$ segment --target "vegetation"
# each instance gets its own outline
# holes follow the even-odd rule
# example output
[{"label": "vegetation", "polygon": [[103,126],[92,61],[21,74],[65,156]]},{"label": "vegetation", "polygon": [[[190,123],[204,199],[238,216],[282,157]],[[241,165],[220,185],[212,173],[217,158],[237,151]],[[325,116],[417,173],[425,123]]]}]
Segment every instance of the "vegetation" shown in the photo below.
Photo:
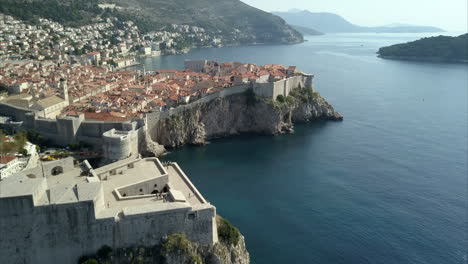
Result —
[{"label": "vegetation", "polygon": [[304,103],[310,103],[319,96],[319,94],[311,89],[307,89],[295,88],[290,93],[288,97],[292,97],[299,100]]},{"label": "vegetation", "polygon": [[3,131],[0,130],[0,155],[2,155],[15,154],[19,152],[20,154],[27,155],[27,151],[23,148],[25,147],[27,141],[25,132],[19,132],[15,134],[12,138],[14,140],[9,140],[8,138]]},{"label": "vegetation", "polygon": [[112,253],[112,248],[110,246],[104,245],[98,250],[97,255],[99,258],[103,259],[107,259],[111,257]]},{"label": "vegetation", "polygon": [[96,0],[65,1],[53,0],[34,1],[16,0],[0,0],[0,12],[5,13],[29,22],[34,23],[36,22],[38,18],[45,18],[70,26],[81,26],[89,23],[92,18],[101,13],[101,11]]},{"label": "vegetation", "polygon": [[[96,16],[107,17],[116,17],[121,21],[133,21],[143,33],[151,31],[170,30],[170,24],[186,24],[205,28],[208,32],[224,38],[227,43],[274,43],[299,42],[303,40],[302,35],[294,29],[286,24],[282,19],[269,13],[254,8],[238,0],[199,0],[195,1],[177,0],[115,0],[114,2],[123,9],[101,10],[98,6],[99,0],[0,0],[0,12],[34,23],[40,16],[70,26],[79,26],[91,23]],[[184,43],[180,43],[181,47],[185,47]]]},{"label": "vegetation", "polygon": [[185,234],[178,233],[170,235],[162,246],[163,254],[184,254],[188,255],[191,259],[191,263],[196,263],[200,264],[203,263],[201,256],[195,252],[193,248],[192,243],[186,236]]},{"label": "vegetation", "polygon": [[385,47],[379,49],[378,54],[382,57],[393,57],[398,58],[419,59],[438,60],[457,61],[464,61],[468,62],[468,33],[457,37],[439,36],[437,37],[425,38],[412,42]]},{"label": "vegetation", "polygon": [[92,147],[92,145],[91,144],[80,141],[76,142],[74,142],[68,145],[69,149],[73,151],[78,151],[84,149],[91,149]]},{"label": "vegetation", "polygon": [[113,250],[110,246],[104,245],[98,250],[96,255],[88,256],[82,256],[78,261],[79,264],[107,264],[112,262],[110,261],[112,256]]},{"label": "vegetation", "polygon": [[312,103],[320,97],[319,93],[315,92],[311,89],[296,88],[292,90],[291,91],[288,96],[278,95],[276,99],[277,100],[270,100],[269,99],[268,104],[272,105],[275,108],[281,108],[287,106],[292,106],[297,103],[302,102],[300,103],[310,104]]},{"label": "vegetation", "polygon": [[49,145],[49,141],[45,139],[45,138],[35,131],[31,130],[30,130],[26,132],[26,136],[28,141],[38,146],[39,147],[38,151],[41,149],[45,149]]},{"label": "vegetation", "polygon": [[235,227],[227,220],[218,216],[217,218],[218,232],[219,239],[223,242],[229,245],[234,245],[234,246],[238,245],[240,237],[240,233],[238,229]]},{"label": "vegetation", "polygon": [[252,88],[248,88],[244,93],[245,98],[246,96],[246,103],[248,107],[253,106],[259,101],[259,99],[256,95]]}]

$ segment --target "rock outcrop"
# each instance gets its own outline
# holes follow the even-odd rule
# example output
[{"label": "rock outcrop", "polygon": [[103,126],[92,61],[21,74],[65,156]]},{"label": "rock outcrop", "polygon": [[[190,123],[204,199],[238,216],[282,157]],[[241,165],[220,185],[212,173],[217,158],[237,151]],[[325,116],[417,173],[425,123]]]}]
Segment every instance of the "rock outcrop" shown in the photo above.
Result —
[{"label": "rock outcrop", "polygon": [[230,136],[245,133],[254,133],[268,135],[274,135],[292,131],[295,123],[306,122],[317,120],[332,120],[336,121],[344,119],[326,100],[317,93],[310,90],[303,90],[295,89],[290,96],[273,100],[259,98],[246,94],[234,95],[222,98],[218,98],[210,102],[198,105],[191,109],[158,122],[155,127],[150,133],[153,140],[166,147],[175,148],[186,144],[203,145],[211,138]]}]

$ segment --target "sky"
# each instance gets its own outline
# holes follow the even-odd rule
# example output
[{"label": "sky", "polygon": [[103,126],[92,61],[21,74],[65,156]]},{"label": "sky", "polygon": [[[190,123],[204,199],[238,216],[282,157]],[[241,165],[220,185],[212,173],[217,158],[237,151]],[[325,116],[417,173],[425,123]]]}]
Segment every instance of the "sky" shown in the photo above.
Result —
[{"label": "sky", "polygon": [[430,26],[434,26],[442,28],[448,31],[468,31],[468,0],[286,0],[242,0],[243,2],[268,12],[275,11],[287,11],[293,8],[304,9],[314,12],[330,12],[338,14],[342,16],[353,24],[364,26],[379,26],[396,23]]}]

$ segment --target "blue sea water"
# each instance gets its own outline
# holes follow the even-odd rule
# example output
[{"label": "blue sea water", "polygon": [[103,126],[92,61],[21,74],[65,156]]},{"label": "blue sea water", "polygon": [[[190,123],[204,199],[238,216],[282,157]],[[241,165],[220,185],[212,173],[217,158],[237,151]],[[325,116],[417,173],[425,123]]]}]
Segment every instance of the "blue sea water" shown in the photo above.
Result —
[{"label": "blue sea water", "polygon": [[184,59],[203,59],[296,65],[302,70],[316,75],[315,87],[345,118],[343,123],[319,122],[296,126],[295,134],[272,137],[247,135],[214,141],[206,147],[186,147],[172,152],[165,159],[177,161],[208,200],[216,206],[219,214],[227,218],[243,232],[253,263],[375,263],[390,264],[399,263],[450,264],[467,263],[467,181],[468,65],[385,60],[377,58],[375,52],[382,46],[418,39],[424,35],[396,34],[345,34],[313,37],[303,44],[291,45],[235,47],[195,50],[189,54],[147,59],[143,61],[147,69],[162,68],[182,68]]}]

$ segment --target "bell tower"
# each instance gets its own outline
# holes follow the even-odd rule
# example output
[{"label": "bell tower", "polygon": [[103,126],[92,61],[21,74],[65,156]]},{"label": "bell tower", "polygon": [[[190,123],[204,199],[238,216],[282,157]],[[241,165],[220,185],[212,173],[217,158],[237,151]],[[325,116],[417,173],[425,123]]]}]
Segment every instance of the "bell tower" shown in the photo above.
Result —
[{"label": "bell tower", "polygon": [[60,87],[62,95],[62,97],[68,104],[69,100],[68,90],[67,81],[63,78],[61,78],[60,81]]}]

